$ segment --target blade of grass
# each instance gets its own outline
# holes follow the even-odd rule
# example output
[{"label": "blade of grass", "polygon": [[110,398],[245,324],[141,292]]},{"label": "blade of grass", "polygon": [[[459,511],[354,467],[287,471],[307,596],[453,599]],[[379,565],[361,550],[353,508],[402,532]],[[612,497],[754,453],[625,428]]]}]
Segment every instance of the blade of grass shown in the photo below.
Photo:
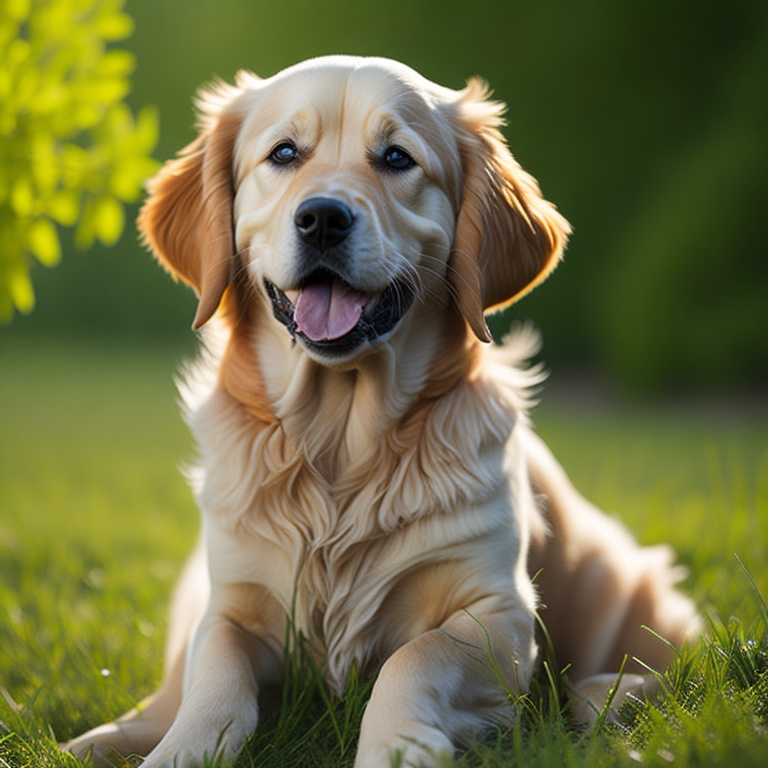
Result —
[{"label": "blade of grass", "polygon": [[738,554],[734,553],[735,558],[745,574],[750,583],[759,602],[763,621],[767,629],[768,627],[768,605],[761,591],[749,570],[741,559]]}]

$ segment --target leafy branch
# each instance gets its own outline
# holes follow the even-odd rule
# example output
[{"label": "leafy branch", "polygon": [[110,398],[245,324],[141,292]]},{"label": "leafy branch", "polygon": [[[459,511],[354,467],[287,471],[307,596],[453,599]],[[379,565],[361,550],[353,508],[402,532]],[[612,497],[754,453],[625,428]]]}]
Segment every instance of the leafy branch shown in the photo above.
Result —
[{"label": "leafy branch", "polygon": [[34,260],[52,268],[62,259],[59,227],[75,228],[75,245],[85,250],[97,241],[112,246],[124,229],[124,204],[138,200],[144,180],[156,170],[157,164],[151,157],[158,135],[158,114],[152,107],[143,107],[135,116],[124,100],[131,88],[130,78],[135,66],[135,57],[129,52],[111,47],[131,34],[134,23],[123,10],[124,0],[5,0],[0,6],[0,320],[10,321],[15,309],[26,314],[34,308],[34,294],[30,273]]}]

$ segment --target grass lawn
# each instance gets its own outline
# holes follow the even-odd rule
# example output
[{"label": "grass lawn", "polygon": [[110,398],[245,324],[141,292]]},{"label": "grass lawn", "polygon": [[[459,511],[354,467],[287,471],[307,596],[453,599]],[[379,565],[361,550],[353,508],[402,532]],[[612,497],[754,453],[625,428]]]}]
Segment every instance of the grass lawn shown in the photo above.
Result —
[{"label": "grass lawn", "polygon": [[[172,376],[182,354],[158,349],[30,348],[0,343],[0,688],[0,767],[77,766],[75,759],[56,752],[55,743],[124,712],[152,690],[159,679],[168,600],[177,573],[197,534],[198,517],[191,495],[176,468],[195,454],[177,411]],[[512,733],[495,734],[460,759],[465,766],[762,766],[768,765],[768,611],[759,594],[768,595],[768,413],[748,408],[731,413],[724,408],[581,408],[561,397],[545,402],[535,413],[536,424],[583,492],[605,508],[619,512],[644,543],[670,541],[691,571],[687,584],[712,622],[709,640],[683,653],[666,675],[669,694],[656,704],[624,708],[624,723],[579,731],[559,708],[559,675],[542,673]],[[342,701],[330,700],[310,666],[295,659],[279,714],[267,718],[238,764],[244,766],[350,766],[367,687],[356,683]]]}]

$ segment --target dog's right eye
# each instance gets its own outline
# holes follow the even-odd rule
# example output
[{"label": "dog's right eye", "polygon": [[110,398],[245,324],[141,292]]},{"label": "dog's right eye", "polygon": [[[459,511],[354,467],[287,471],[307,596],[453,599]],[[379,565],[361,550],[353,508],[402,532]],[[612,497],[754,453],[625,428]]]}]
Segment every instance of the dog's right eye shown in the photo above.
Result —
[{"label": "dog's right eye", "polygon": [[299,153],[298,149],[294,143],[289,141],[283,141],[276,145],[271,151],[269,155],[270,161],[277,165],[284,166],[289,165],[298,159]]},{"label": "dog's right eye", "polygon": [[382,157],[382,162],[385,168],[389,170],[400,172],[409,170],[416,165],[415,161],[405,150],[398,146],[394,145],[386,149]]}]

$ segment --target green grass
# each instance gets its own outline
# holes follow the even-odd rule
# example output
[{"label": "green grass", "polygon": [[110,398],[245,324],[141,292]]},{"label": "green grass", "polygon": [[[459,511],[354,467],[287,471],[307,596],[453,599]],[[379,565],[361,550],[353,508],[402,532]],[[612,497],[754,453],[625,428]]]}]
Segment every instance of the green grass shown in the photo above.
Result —
[{"label": "green grass", "polygon": [[[0,684],[10,700],[0,699],[0,767],[77,766],[75,759],[57,752],[54,744],[123,712],[152,690],[159,679],[168,600],[178,571],[195,538],[199,521],[192,496],[175,467],[193,457],[193,445],[178,415],[172,378],[182,353],[158,349],[34,348],[0,344]],[[711,620],[709,640],[681,654],[664,678],[669,693],[656,703],[623,710],[624,723],[585,731],[574,726],[562,710],[562,683],[555,671],[543,671],[521,706],[521,719],[510,733],[493,734],[460,759],[460,766],[729,766],[768,765],[768,612],[761,596],[768,594],[768,413],[748,407],[734,417],[714,408],[575,408],[561,398],[534,413],[537,425],[582,490],[604,508],[619,512],[644,543],[670,541],[691,571],[687,585]],[[344,768],[352,764],[359,722],[370,683],[353,683],[343,700],[331,699],[310,662],[296,654],[289,665],[288,680],[275,714],[268,716],[239,762],[239,766],[310,766]]]}]

